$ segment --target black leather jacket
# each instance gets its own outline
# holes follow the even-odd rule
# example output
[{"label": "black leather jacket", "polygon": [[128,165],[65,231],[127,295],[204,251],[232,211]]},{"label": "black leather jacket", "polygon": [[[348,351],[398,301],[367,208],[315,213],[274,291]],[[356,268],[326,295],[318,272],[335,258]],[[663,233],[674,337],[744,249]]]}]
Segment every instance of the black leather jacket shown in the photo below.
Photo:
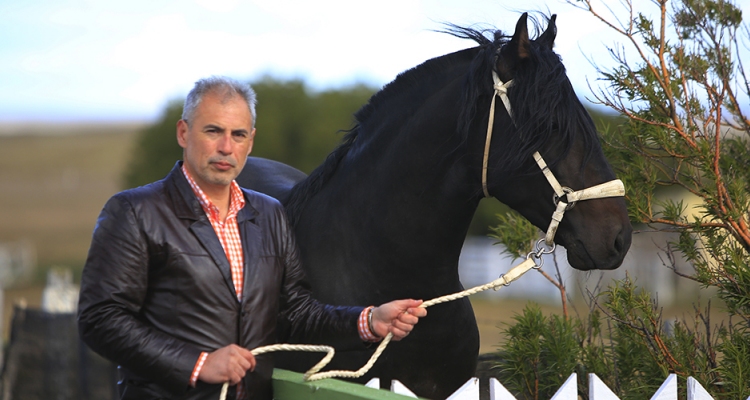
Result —
[{"label": "black leather jacket", "polygon": [[[341,348],[365,348],[357,333],[356,321],[362,307],[333,307],[320,304],[312,298],[299,262],[297,247],[283,209],[275,199],[244,189],[246,204],[237,217],[244,252],[245,278],[242,302],[237,300],[230,273],[230,266],[223,249],[207,217],[182,172],[179,162],[165,179],[142,187],[122,192],[110,198],[99,216],[82,278],[78,314],[79,331],[82,338],[91,348],[119,365],[123,376],[120,389],[123,399],[218,399],[221,385],[210,385],[199,382],[196,388],[189,388],[190,375],[201,351],[209,352],[233,343],[251,349],[277,342],[277,317],[281,312],[288,318],[291,328],[289,341],[334,344]],[[258,356],[255,371],[244,378],[245,386],[252,399],[271,399],[272,354]]]}]

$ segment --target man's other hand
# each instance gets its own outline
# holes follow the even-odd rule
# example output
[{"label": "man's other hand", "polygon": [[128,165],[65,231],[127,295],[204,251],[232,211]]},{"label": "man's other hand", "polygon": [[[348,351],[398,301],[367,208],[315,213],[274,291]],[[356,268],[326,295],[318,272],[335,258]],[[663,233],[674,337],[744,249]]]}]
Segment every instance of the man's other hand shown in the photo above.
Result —
[{"label": "man's other hand", "polygon": [[399,341],[408,335],[412,330],[420,318],[427,315],[427,310],[420,306],[423,300],[404,299],[406,300],[398,300],[387,303],[373,309],[372,320],[372,329],[374,334],[380,337],[385,337],[389,332],[394,334],[392,340]]},{"label": "man's other hand", "polygon": [[228,382],[232,385],[238,384],[245,375],[247,370],[253,371],[256,364],[255,356],[248,350],[237,345],[233,344],[214,351],[207,356],[204,364],[200,372],[198,379],[205,382],[214,384]]}]

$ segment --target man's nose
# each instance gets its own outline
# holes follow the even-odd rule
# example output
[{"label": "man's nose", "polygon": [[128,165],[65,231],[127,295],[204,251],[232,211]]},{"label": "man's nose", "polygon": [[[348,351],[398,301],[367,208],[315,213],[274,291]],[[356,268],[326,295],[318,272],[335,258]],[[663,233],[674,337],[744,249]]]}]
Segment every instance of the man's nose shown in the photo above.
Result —
[{"label": "man's nose", "polygon": [[219,140],[218,147],[218,151],[222,153],[223,154],[230,154],[232,153],[233,145],[233,139],[230,133],[222,136]]}]

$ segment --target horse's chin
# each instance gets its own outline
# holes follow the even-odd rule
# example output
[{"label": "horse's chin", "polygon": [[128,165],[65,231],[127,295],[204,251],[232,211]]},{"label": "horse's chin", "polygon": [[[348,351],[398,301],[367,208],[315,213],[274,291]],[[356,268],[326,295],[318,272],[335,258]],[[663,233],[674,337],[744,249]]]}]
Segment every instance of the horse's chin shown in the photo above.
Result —
[{"label": "horse's chin", "polygon": [[[616,252],[612,249],[597,249],[592,246],[587,246],[578,239],[570,240],[566,240],[562,236],[559,244],[566,248],[568,262],[570,266],[578,270],[584,271],[597,270],[612,270],[618,268],[622,263],[627,252],[627,248]],[[597,253],[602,254],[606,254],[606,256],[596,256]],[[629,242],[627,247],[629,248]]]}]

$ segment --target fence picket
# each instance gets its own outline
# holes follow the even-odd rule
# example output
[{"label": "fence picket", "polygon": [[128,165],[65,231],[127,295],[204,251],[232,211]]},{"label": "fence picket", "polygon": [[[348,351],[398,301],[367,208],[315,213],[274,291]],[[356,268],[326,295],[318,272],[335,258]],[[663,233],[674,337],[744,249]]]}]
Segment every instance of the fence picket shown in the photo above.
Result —
[{"label": "fence picket", "polygon": [[596,375],[592,373],[589,373],[589,392],[591,400],[619,400],[619,397]]},{"label": "fence picket", "polygon": [[417,396],[409,389],[399,381],[397,380],[392,380],[391,383],[391,392],[392,392],[410,397],[417,398]]},{"label": "fence picket", "polygon": [[651,398],[651,400],[677,400],[677,379],[675,374],[670,374],[661,386],[657,391]]},{"label": "fence picket", "polygon": [[490,400],[517,400],[496,378],[490,378],[489,382]]},{"label": "fence picket", "polygon": [[714,400],[713,398],[706,390],[697,380],[692,377],[687,377],[687,400]]},{"label": "fence picket", "polygon": [[479,400],[479,378],[471,378],[462,386],[451,395],[445,400]]},{"label": "fence picket", "polygon": [[[595,374],[589,373],[588,378],[589,399],[594,400],[619,400],[618,396]],[[480,400],[480,384],[478,378],[471,378],[445,400]],[[650,400],[678,400],[678,380],[676,374],[670,374],[665,380]],[[578,400],[577,373],[572,373],[550,400]],[[699,382],[691,377],[687,377],[687,400],[715,400]],[[489,400],[518,400],[495,378],[489,378]],[[414,398],[419,398],[398,380],[392,380],[391,387],[392,392]],[[379,378],[373,378],[365,385],[372,388],[380,388]],[[749,396],[746,400],[750,400]]]},{"label": "fence picket", "polygon": [[556,392],[553,396],[551,400],[578,400],[577,379],[577,373],[572,373],[559,389]]}]

